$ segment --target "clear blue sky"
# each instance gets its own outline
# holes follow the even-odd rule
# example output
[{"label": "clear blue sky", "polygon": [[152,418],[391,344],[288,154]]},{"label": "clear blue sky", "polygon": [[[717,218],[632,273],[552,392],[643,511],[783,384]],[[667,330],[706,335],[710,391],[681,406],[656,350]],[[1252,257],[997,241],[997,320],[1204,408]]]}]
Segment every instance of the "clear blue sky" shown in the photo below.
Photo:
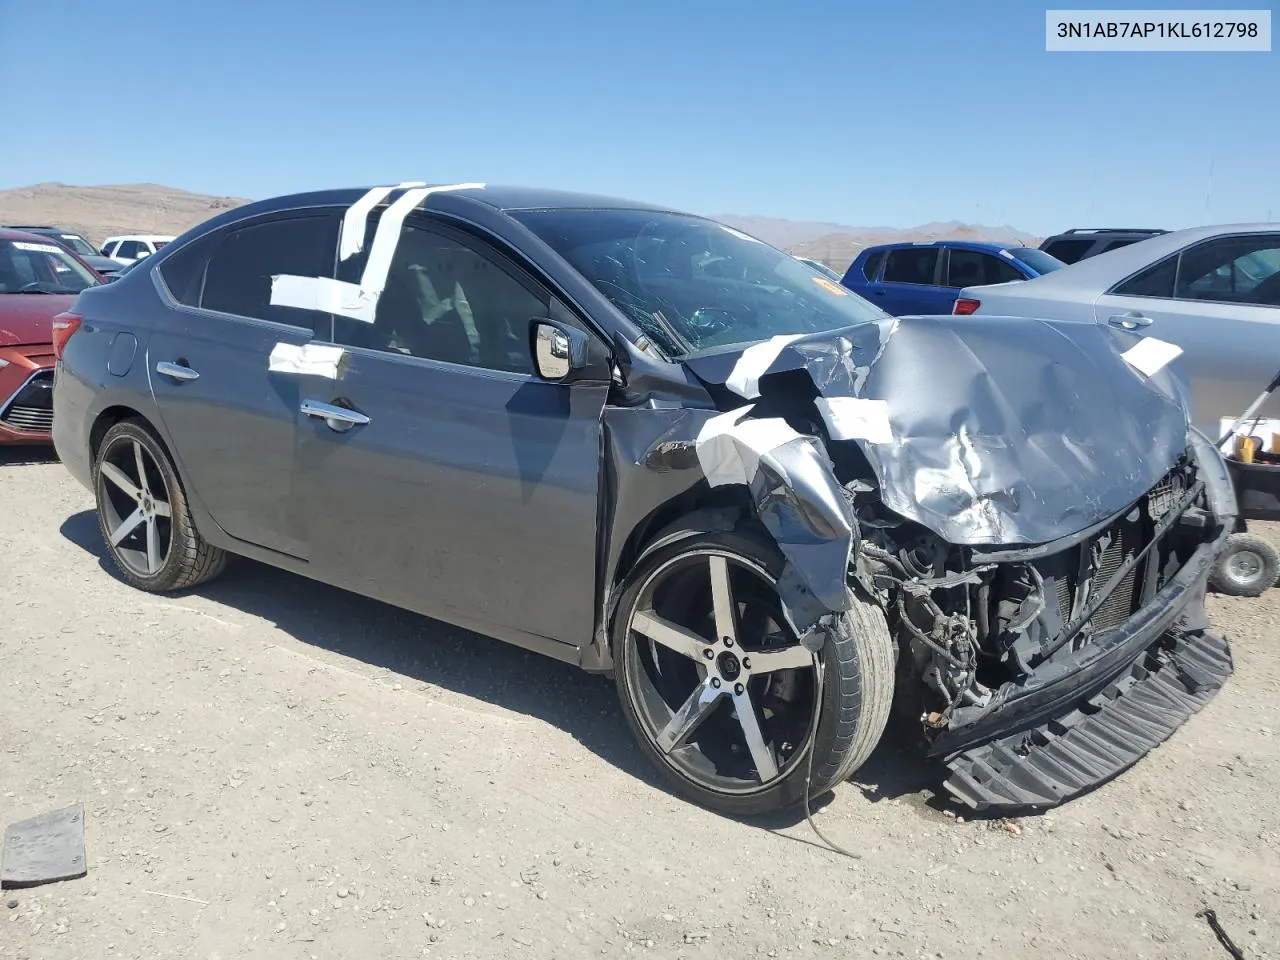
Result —
[{"label": "clear blue sky", "polygon": [[[102,2],[0,0],[0,79],[6,92],[0,164],[0,188],[49,181],[88,184],[152,181],[199,192],[261,197],[311,188],[419,178],[434,181],[476,180],[585,189],[665,203],[702,213],[732,212],[894,227],[954,219],[1049,232],[1072,225],[1168,226],[1280,217],[1280,54],[1051,54],[1044,52],[1044,4],[1025,0],[765,3],[757,0],[525,0],[113,0]],[[1200,1],[1187,7],[1261,6]]]}]

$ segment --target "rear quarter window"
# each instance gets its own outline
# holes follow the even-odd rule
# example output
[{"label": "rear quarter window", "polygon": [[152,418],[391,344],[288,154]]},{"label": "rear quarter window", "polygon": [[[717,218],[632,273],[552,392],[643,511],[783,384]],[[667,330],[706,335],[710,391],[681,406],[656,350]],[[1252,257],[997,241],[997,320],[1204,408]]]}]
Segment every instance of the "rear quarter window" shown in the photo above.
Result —
[{"label": "rear quarter window", "polygon": [[869,282],[875,281],[886,255],[886,251],[881,250],[874,252],[867,258],[862,267],[862,272],[865,279]]},{"label": "rear quarter window", "polygon": [[333,277],[339,218],[328,215],[312,215],[262,222],[232,230],[221,236],[206,266],[200,304],[203,309],[306,328],[311,328],[318,313],[270,304],[272,276],[283,274],[311,277]]}]

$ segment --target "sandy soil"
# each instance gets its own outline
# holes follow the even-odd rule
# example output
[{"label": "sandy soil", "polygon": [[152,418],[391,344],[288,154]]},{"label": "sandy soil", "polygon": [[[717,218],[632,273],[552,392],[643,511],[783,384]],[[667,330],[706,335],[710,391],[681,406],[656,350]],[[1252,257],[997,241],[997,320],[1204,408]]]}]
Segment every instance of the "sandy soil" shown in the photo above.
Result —
[{"label": "sandy soil", "polygon": [[515,649],[245,561],[192,595],[158,598],[132,591],[108,572],[88,494],[55,463],[0,450],[0,582],[6,596],[0,642],[0,824],[85,801],[89,876],[0,897],[0,958],[332,958],[637,956],[1191,958],[1228,957],[1196,910],[1208,904],[1249,958],[1280,957],[1280,778],[1278,637],[1279,590],[1260,600],[1211,599],[1213,617],[1233,642],[1238,672],[1225,690],[1171,740],[1117,781],[1048,815],[1005,824],[949,815],[930,789],[938,777],[889,743],[816,814],[825,832],[862,856],[848,860],[820,846],[801,816],[747,824],[705,813],[659,788],[629,740],[609,683]]}]

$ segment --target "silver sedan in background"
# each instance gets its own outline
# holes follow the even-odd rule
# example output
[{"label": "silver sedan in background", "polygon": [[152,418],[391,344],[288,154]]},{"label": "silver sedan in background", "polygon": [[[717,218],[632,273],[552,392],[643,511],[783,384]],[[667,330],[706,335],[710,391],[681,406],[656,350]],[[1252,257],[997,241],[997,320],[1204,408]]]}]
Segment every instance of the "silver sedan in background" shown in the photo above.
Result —
[{"label": "silver sedan in background", "polygon": [[[1194,424],[1214,436],[1219,430],[1219,419],[1240,415],[1280,368],[1280,222],[1200,227],[1168,233],[1106,253],[1029,281],[964,288],[953,307],[956,314],[986,314],[1101,323],[1173,343],[1184,351],[1173,367],[1191,387]],[[1280,398],[1273,395],[1259,415],[1280,417]]]}]

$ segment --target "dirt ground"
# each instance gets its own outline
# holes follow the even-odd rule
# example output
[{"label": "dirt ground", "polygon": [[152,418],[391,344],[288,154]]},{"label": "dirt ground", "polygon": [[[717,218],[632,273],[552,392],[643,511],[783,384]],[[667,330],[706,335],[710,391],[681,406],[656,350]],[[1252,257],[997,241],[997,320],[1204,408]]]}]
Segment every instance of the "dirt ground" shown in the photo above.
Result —
[{"label": "dirt ground", "polygon": [[1280,668],[1277,664],[1280,589],[1260,600],[1211,599],[1213,619],[1233,642],[1237,671],[1228,687],[1169,741],[1118,780],[1052,813],[1005,824],[959,817],[933,794],[938,775],[887,742],[853,783],[840,787],[816,816],[825,833],[861,856],[850,860],[822,847],[801,816],[746,824],[704,812],[662,790],[629,740],[610,684],[560,664],[247,561],[192,594],[161,598],[130,590],[107,570],[89,495],[55,462],[0,450],[0,588],[0,825],[83,800],[90,872],[83,879],[4,893],[0,901],[0,958],[532,958],[635,955],[645,957],[1228,958],[1198,910],[1208,904],[1248,958],[1280,957]]}]

